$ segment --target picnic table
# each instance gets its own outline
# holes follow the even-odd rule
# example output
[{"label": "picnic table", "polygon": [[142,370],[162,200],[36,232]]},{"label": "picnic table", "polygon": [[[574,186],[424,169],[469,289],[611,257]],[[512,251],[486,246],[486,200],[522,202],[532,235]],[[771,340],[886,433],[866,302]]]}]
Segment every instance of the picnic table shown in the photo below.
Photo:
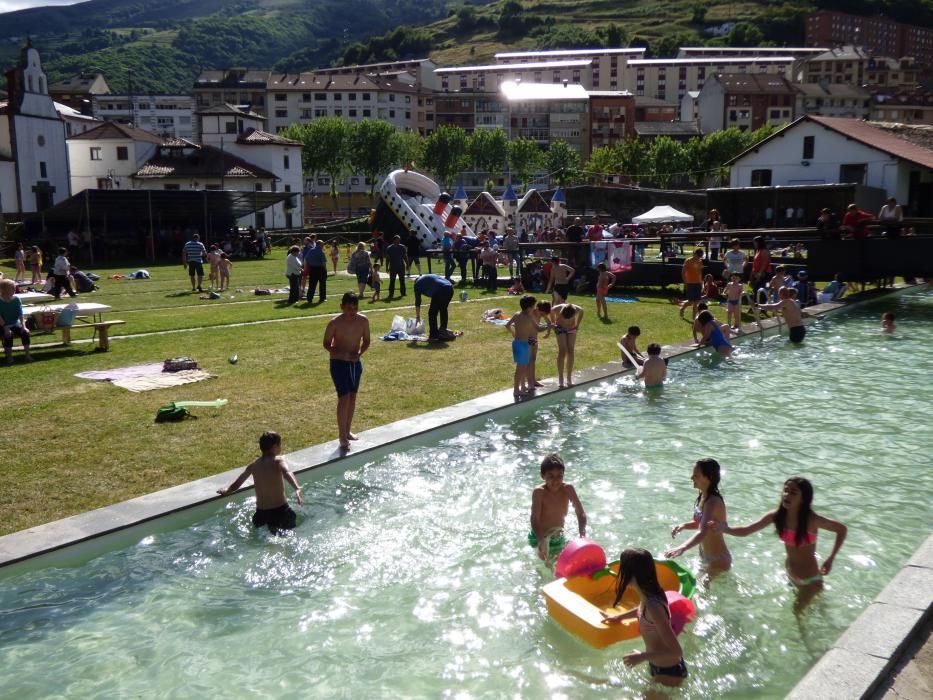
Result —
[{"label": "picnic table", "polygon": [[53,300],[55,297],[51,294],[40,292],[27,291],[29,292],[23,292],[15,293],[14,296],[20,299],[23,304],[38,303]]},{"label": "picnic table", "polygon": [[[93,302],[72,302],[77,307],[75,321],[71,326],[56,326],[50,329],[38,330],[37,333],[50,332],[61,332],[63,344],[68,346],[71,342],[71,332],[75,330],[92,329],[92,341],[96,336],[99,350],[104,351],[109,350],[109,330],[112,326],[125,324],[123,320],[105,320],[102,316],[113,308],[104,304]],[[60,314],[69,304],[62,303],[53,305],[31,306],[23,306],[24,317],[34,313],[51,311]]]}]

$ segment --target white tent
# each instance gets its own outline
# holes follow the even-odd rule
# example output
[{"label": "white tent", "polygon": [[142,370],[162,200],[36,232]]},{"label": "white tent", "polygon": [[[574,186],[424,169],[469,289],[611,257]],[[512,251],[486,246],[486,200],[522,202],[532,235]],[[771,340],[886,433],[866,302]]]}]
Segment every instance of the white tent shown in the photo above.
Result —
[{"label": "white tent", "polygon": [[686,222],[692,222],[695,218],[666,205],[661,206],[656,206],[647,212],[639,216],[633,218],[632,222],[636,224],[655,223]]}]

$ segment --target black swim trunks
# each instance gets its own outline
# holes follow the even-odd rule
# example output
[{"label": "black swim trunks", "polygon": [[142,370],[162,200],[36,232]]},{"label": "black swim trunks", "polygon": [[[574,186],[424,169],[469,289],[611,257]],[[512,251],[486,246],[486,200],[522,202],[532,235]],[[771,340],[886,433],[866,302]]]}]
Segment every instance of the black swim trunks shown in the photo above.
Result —
[{"label": "black swim trunks", "polygon": [[554,284],[554,290],[561,298],[566,300],[569,296],[570,292],[570,284]]},{"label": "black swim trunks", "polygon": [[267,526],[272,534],[280,534],[281,531],[294,529],[296,525],[296,514],[287,503],[276,508],[263,510],[257,510],[252,517],[252,522],[254,527],[258,527]]},{"label": "black swim trunks", "polygon": [[806,327],[802,325],[800,326],[793,326],[789,328],[789,338],[791,342],[796,343],[800,343],[804,340],[806,333]]},{"label": "black swim trunks", "polygon": [[351,393],[357,393],[359,388],[363,367],[361,361],[353,361],[338,360],[330,359],[330,372],[338,397]]},{"label": "black swim trunks", "polygon": [[654,664],[649,662],[650,675],[653,677],[657,675],[674,676],[672,677],[686,678],[688,674],[686,664],[682,658],[679,663],[675,665],[667,667],[659,667]]}]

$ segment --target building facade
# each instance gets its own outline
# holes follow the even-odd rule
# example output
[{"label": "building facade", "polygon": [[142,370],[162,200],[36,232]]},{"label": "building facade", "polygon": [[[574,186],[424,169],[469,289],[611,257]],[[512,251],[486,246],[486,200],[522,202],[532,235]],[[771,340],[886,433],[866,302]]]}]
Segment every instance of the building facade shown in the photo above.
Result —
[{"label": "building facade", "polygon": [[148,161],[155,156],[159,146],[163,145],[163,139],[143,130],[112,122],[102,122],[94,129],[69,137],[68,142],[71,189],[75,194],[87,189],[133,189],[133,175]]},{"label": "building facade", "polygon": [[191,95],[109,95],[94,95],[91,100],[93,117],[101,120],[117,122],[147,131],[160,137],[193,140],[196,134],[194,122],[195,100]]},{"label": "building facade", "polygon": [[[496,63],[505,65],[516,64],[541,63],[572,60],[585,60],[590,62],[588,79],[583,79],[582,73],[580,82],[592,90],[607,91],[617,91],[624,85],[623,77],[630,59],[644,59],[645,48],[597,48],[590,49],[541,51],[503,52],[495,54]],[[535,82],[547,82],[542,70],[542,79]],[[554,82],[552,74],[550,82]]]},{"label": "building facade", "polygon": [[743,131],[757,129],[767,124],[778,125],[788,123],[794,119],[796,104],[796,93],[793,87],[785,78],[775,75],[748,74],[744,75],[715,75],[705,83],[698,97],[699,129],[705,134],[733,127]]},{"label": "building facade", "polygon": [[74,109],[88,116],[92,116],[92,100],[94,96],[110,94],[110,89],[103,74],[99,72],[84,72],[49,85],[48,90],[53,99]]},{"label": "building facade", "polygon": [[820,10],[808,16],[806,23],[806,43],[811,46],[838,46],[855,43],[875,53],[896,58],[912,57],[926,67],[933,67],[933,29],[899,22],[883,16],[860,16],[832,10]]}]

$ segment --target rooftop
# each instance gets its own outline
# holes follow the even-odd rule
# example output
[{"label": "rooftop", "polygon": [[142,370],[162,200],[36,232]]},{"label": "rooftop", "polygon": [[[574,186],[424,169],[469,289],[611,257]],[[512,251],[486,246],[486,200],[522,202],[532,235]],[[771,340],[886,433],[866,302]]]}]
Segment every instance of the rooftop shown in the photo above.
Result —
[{"label": "rooftop", "polygon": [[740,65],[793,63],[797,58],[788,55],[778,56],[702,57],[672,58],[668,59],[635,59],[628,61],[628,65],[633,67],[657,65]]},{"label": "rooftop", "polygon": [[223,103],[225,104],[206,107],[196,112],[197,115],[233,115],[251,118],[252,119],[265,120],[265,117],[252,111],[247,111],[228,103]]},{"label": "rooftop", "polygon": [[103,122],[101,125],[79,134],[69,137],[69,141],[83,140],[87,141],[108,140],[132,140],[162,145],[163,139],[149,132],[115,122]]},{"label": "rooftop", "polygon": [[361,72],[333,74],[316,72],[307,72],[295,74],[275,74],[270,77],[268,84],[270,90],[313,91],[379,91],[417,93],[417,87],[413,84],[397,80],[395,76],[378,76]]},{"label": "rooftop", "polygon": [[672,136],[701,136],[698,123],[694,121],[688,122],[677,121],[669,122],[641,121],[643,122],[635,122],[634,128],[637,135],[642,136],[659,136],[663,135]]},{"label": "rooftop", "polygon": [[138,179],[216,179],[221,178],[278,179],[273,173],[220,149],[210,146],[202,145],[182,155],[168,155],[161,153],[150,160],[132,176]]},{"label": "rooftop", "polygon": [[592,65],[592,59],[580,59],[578,60],[566,60],[513,64],[498,64],[471,66],[449,67],[434,69],[436,74],[478,72],[506,72],[522,70],[573,68],[584,68]]},{"label": "rooftop", "polygon": [[257,129],[248,129],[245,133],[238,136],[236,143],[246,145],[266,145],[303,146],[300,142]]},{"label": "rooftop", "polygon": [[794,94],[794,87],[786,79],[779,75],[761,74],[744,74],[718,74],[715,79],[721,84],[726,92],[748,92],[778,94]]},{"label": "rooftop", "polygon": [[494,57],[498,59],[530,57],[557,57],[609,55],[643,55],[646,50],[644,47],[636,47],[632,48],[599,48],[567,50],[529,51],[507,52],[496,53]]}]

